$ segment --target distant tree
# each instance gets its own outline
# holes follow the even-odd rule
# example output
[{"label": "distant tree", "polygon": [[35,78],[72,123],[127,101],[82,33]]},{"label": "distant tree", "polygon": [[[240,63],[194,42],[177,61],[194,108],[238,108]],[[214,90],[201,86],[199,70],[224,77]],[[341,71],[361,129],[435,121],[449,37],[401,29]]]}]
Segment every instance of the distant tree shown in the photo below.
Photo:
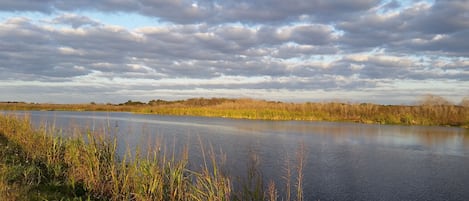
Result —
[{"label": "distant tree", "polygon": [[461,102],[460,105],[461,106],[465,107],[469,107],[469,97],[464,97]]},{"label": "distant tree", "polygon": [[145,103],[137,101],[128,100],[127,102],[119,104],[120,105],[144,105]]},{"label": "distant tree", "polygon": [[425,94],[419,102],[420,105],[434,106],[443,105],[452,105],[454,104],[444,98],[443,97],[431,94],[427,94],[426,96]]},{"label": "distant tree", "polygon": [[148,105],[159,105],[168,104],[171,102],[160,99],[156,99],[158,100],[152,100],[148,102]]},{"label": "distant tree", "polygon": [[184,101],[185,106],[186,105],[191,106],[209,106],[218,105],[225,102],[229,101],[229,99],[223,98],[209,98],[211,99],[203,98],[191,98]]}]

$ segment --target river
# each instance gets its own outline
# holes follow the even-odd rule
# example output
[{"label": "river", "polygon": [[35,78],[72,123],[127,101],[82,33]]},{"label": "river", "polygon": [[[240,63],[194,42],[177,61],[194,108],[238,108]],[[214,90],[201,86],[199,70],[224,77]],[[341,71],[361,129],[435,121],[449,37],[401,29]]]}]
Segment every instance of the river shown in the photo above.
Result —
[{"label": "river", "polygon": [[143,151],[148,147],[155,146],[158,142],[169,149],[179,150],[185,146],[189,147],[190,165],[196,168],[201,166],[200,146],[207,148],[212,146],[217,154],[226,157],[225,170],[241,181],[250,165],[257,164],[266,183],[270,180],[277,182],[277,187],[282,191],[288,163],[294,173],[298,158],[298,152],[305,159],[304,176],[304,194],[306,200],[426,200],[469,200],[469,130],[460,128],[413,126],[378,125],[336,122],[278,121],[237,120],[233,119],[178,116],[165,116],[110,112],[85,112],[29,111],[16,113],[26,113],[30,115],[33,123],[37,126],[41,123],[54,124],[57,129],[61,128],[66,133],[70,133],[70,129],[88,129],[92,131],[105,131],[117,136],[120,154],[125,153],[127,149],[132,152],[139,146]]}]

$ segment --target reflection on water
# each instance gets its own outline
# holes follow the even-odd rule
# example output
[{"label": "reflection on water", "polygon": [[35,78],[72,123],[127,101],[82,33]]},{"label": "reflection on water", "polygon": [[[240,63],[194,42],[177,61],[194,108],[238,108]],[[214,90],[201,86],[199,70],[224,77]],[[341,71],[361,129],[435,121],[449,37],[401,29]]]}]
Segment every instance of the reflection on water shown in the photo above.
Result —
[{"label": "reflection on water", "polygon": [[200,147],[210,145],[226,154],[226,170],[236,177],[243,178],[248,166],[249,160],[256,159],[264,177],[275,180],[282,193],[282,180],[287,162],[296,163],[295,152],[300,144],[305,145],[305,156],[307,161],[304,173],[305,179],[304,189],[307,200],[469,200],[469,142],[469,134],[468,129],[441,127],[370,125],[347,123],[292,121],[267,121],[237,120],[216,118],[139,115],[127,113],[75,112],[29,112],[34,123],[45,122],[54,122],[56,127],[84,129],[84,127],[96,131],[105,130],[118,136],[120,152],[124,153],[127,148],[132,149],[150,147],[154,149],[162,149],[157,144],[168,147],[175,147],[176,153],[184,146],[189,146],[192,167],[201,167]]}]

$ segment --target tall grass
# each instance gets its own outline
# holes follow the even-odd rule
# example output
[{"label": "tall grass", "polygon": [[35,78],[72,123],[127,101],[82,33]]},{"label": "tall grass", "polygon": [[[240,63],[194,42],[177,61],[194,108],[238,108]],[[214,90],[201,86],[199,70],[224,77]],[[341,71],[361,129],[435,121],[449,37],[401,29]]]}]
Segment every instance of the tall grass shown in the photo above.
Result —
[{"label": "tall grass", "polygon": [[[304,200],[303,190],[304,182],[304,170],[306,163],[306,149],[304,143],[300,142],[296,152],[296,164],[293,165],[289,157],[288,152],[285,160],[285,165],[283,168],[285,172],[283,177],[285,185],[285,198],[282,200],[288,201],[292,201],[294,196],[296,201],[300,201]],[[278,196],[275,187],[275,183],[269,183],[269,197],[277,199]],[[296,190],[296,192],[291,191]],[[294,182],[294,185],[291,184]],[[295,193],[294,195],[291,194]]]},{"label": "tall grass", "polygon": [[300,120],[345,121],[366,123],[387,124],[420,125],[431,125],[454,126],[469,127],[469,109],[467,101],[463,100],[459,105],[453,104],[441,97],[429,95],[425,97],[415,105],[382,105],[366,103],[342,103],[336,102],[314,103],[287,103],[248,99],[231,99],[219,98],[205,99],[201,98],[197,99],[190,99],[183,101],[166,101],[158,100],[147,103],[135,102],[129,101],[123,104],[114,105],[112,104],[38,104],[16,103],[0,103],[0,109],[9,110],[58,110],[81,111],[85,110],[92,111],[126,111],[139,113],[143,113],[167,115],[183,115],[219,117],[251,119],[274,120]]},{"label": "tall grass", "polygon": [[[29,117],[4,116],[0,115],[0,147],[2,159],[0,163],[0,200],[10,199],[15,200],[163,200],[176,201],[180,200],[213,201],[236,200],[276,200],[280,198],[275,183],[271,182],[267,185],[263,182],[262,172],[258,169],[258,161],[254,161],[246,182],[239,189],[233,184],[233,180],[223,169],[223,164],[226,159],[222,153],[216,153],[211,145],[207,146],[200,140],[203,163],[199,168],[189,168],[188,146],[179,154],[169,147],[159,144],[158,148],[150,149],[145,153],[141,153],[138,148],[135,153],[126,152],[122,157],[117,154],[117,139],[108,135],[89,131],[69,137],[65,137],[62,132],[51,126],[44,125],[37,129],[32,128]],[[303,161],[296,170],[298,174],[296,199],[302,201],[302,177]],[[301,156],[304,152],[298,154],[298,160],[302,161]]]},{"label": "tall grass", "polygon": [[13,150],[15,149],[8,143],[7,139],[0,135],[0,158],[1,156],[0,165],[0,198],[3,198],[3,200],[16,200],[20,198],[21,192],[17,184],[10,184],[10,179],[18,175],[11,171],[15,168],[10,168],[4,163],[9,162],[12,166],[15,165],[16,167],[17,163],[18,157],[16,157],[17,152],[16,154]]}]

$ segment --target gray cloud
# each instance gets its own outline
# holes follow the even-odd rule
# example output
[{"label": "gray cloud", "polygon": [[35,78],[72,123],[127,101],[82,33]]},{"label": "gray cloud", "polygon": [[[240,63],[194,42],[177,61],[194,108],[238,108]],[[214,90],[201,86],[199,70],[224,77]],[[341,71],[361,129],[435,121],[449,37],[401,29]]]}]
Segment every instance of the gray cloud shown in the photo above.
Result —
[{"label": "gray cloud", "polygon": [[276,57],[284,59],[300,57],[309,57],[312,55],[327,55],[334,54],[338,53],[339,49],[337,47],[333,46],[325,46],[303,45],[298,45],[286,44],[279,47],[274,50],[271,51],[274,52],[273,56]]},{"label": "gray cloud", "polygon": [[341,0],[337,1],[317,0],[302,0],[286,1],[276,0],[234,1],[224,0],[220,1],[202,0],[196,2],[185,0],[178,1],[164,0],[153,1],[149,0],[123,1],[110,0],[94,1],[90,0],[76,1],[67,1],[51,0],[38,2],[30,0],[28,1],[8,1],[4,0],[0,2],[0,9],[4,11],[27,11],[50,12],[54,10],[70,11],[85,10],[94,10],[108,12],[133,12],[177,23],[212,22],[248,22],[257,23],[284,22],[293,19],[297,19],[302,16],[309,15],[318,20],[335,20],[357,12],[366,10],[376,5],[380,0]]},{"label": "gray cloud", "polygon": [[68,24],[72,26],[73,28],[77,28],[88,25],[89,26],[97,26],[102,24],[89,18],[85,16],[81,16],[73,14],[63,14],[63,15],[56,17],[52,20],[53,23],[62,24]]},{"label": "gray cloud", "polygon": [[445,0],[436,0],[434,4],[431,8],[423,10],[422,13],[417,16],[411,20],[408,29],[420,30],[427,33],[438,34],[452,33],[469,29],[469,0],[453,0],[449,1]]},{"label": "gray cloud", "polygon": [[399,8],[400,6],[401,8],[401,3],[397,0],[393,0],[383,5],[382,7],[384,11],[391,11]]},{"label": "gray cloud", "polygon": [[25,1],[13,1],[4,0],[0,1],[0,10],[7,11],[33,11],[44,12],[48,13],[52,11],[52,8],[55,0],[34,1],[33,0]]},{"label": "gray cloud", "polygon": [[362,51],[371,48],[384,48],[390,51],[415,53],[415,51],[432,51],[467,56],[469,46],[461,37],[466,34],[469,27],[469,1],[465,0],[445,1],[436,0],[433,5],[423,4],[416,4],[412,7],[403,10],[396,14],[379,14],[375,12],[370,12],[363,15],[357,20],[348,20],[338,23],[337,28],[344,31],[344,35],[340,40],[344,43],[345,47],[351,51]]}]

